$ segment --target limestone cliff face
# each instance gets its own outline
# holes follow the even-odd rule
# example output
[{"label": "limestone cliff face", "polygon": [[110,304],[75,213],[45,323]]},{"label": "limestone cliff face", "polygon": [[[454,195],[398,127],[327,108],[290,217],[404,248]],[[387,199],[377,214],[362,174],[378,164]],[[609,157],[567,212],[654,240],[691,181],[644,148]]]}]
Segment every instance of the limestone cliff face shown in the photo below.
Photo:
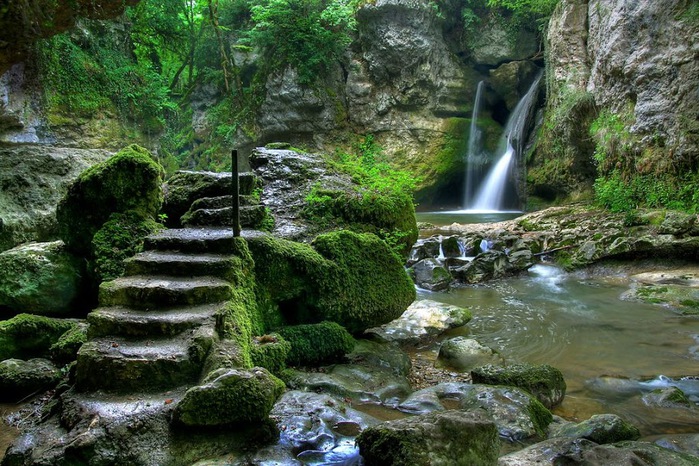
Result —
[{"label": "limestone cliff face", "polygon": [[[481,115],[493,133],[503,124],[507,112],[525,92],[538,69],[530,60],[538,51],[536,35],[531,31],[523,31],[514,41],[495,16],[484,18],[479,28],[468,36],[458,30],[428,0],[376,0],[359,9],[357,38],[347,52],[345,60],[312,87],[300,85],[292,68],[273,75],[267,81],[265,98],[258,121],[260,143],[280,140],[301,143],[331,151],[340,146],[350,147],[353,142],[352,135],[372,134],[394,164],[422,176],[424,186],[419,200],[428,203],[438,201],[439,193],[461,190],[467,133],[477,84],[481,79],[489,83],[487,95],[489,106]],[[500,115],[493,115],[492,107],[502,107]]]},{"label": "limestone cliff face", "polygon": [[[547,117],[551,127],[551,139],[559,138],[559,145],[553,144],[537,154],[537,165],[534,169],[534,190],[546,190],[547,186],[569,193],[578,185],[591,181],[595,174],[592,156],[595,144],[590,135],[590,124],[603,110],[619,116],[630,135],[628,142],[630,151],[643,158],[642,152],[653,146],[656,160],[648,163],[664,163],[692,167],[699,163],[699,23],[687,13],[692,2],[687,0],[671,0],[660,2],[649,0],[563,0],[551,19],[548,32],[547,70],[549,94]],[[561,161],[562,171],[549,170],[544,166],[557,158]],[[563,180],[568,180],[568,187],[561,185]],[[562,182],[555,185],[556,176]]]}]

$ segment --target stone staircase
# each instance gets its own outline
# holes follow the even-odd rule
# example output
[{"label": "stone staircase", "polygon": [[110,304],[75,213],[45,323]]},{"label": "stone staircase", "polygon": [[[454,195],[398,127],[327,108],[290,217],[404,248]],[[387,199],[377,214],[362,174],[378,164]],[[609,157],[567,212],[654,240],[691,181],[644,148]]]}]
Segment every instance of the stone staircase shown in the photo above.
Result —
[{"label": "stone staircase", "polygon": [[[219,194],[195,200],[182,219],[185,228],[163,230],[147,238],[142,252],[128,260],[125,275],[113,281],[102,283],[99,290],[99,307],[88,315],[89,329],[88,340],[79,351],[75,373],[76,389],[82,392],[104,391],[114,393],[153,392],[198,384],[206,358],[213,344],[218,340],[217,321],[233,292],[231,280],[234,272],[234,240],[232,229],[223,227],[231,224],[231,195],[225,192],[226,187],[223,183]],[[265,216],[264,206],[253,204],[253,197],[246,193],[240,197],[248,204],[241,207],[241,226],[253,226]],[[240,183],[251,186],[255,183]]]}]

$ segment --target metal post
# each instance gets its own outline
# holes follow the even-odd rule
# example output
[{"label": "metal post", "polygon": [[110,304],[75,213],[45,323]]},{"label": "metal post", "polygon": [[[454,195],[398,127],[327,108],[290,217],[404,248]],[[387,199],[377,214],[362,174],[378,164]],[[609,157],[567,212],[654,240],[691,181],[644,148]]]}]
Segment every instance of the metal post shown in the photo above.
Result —
[{"label": "metal post", "polygon": [[238,156],[238,150],[232,150],[232,221],[233,233],[234,237],[240,236],[241,231],[239,217],[240,219],[239,192],[239,179]]}]

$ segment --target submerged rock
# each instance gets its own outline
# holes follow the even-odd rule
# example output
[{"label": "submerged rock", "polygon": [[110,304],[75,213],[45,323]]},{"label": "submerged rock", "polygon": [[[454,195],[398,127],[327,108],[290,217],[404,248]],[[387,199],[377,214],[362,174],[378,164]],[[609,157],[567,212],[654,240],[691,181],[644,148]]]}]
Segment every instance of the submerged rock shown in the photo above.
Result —
[{"label": "submerged rock", "polygon": [[420,300],[412,303],[400,317],[382,326],[369,329],[365,332],[367,335],[383,341],[413,344],[417,344],[434,338],[449,329],[466,325],[472,318],[471,312],[467,309],[430,300]]},{"label": "submerged rock", "polygon": [[383,423],[365,430],[357,437],[357,443],[367,466],[377,465],[386,466],[392,465],[441,466],[459,464],[496,465],[499,452],[499,443],[495,424],[480,412],[454,411],[437,412]]},{"label": "submerged rock", "polygon": [[636,440],[640,438],[640,432],[638,428],[614,414],[602,414],[598,415],[594,415],[589,419],[577,424],[566,424],[550,432],[550,437],[563,437],[587,439],[598,444],[604,444],[613,443],[625,440]]},{"label": "submerged rock", "polygon": [[27,361],[16,359],[7,359],[0,362],[0,401],[9,402],[17,402],[40,391],[44,391],[49,389],[56,385],[62,376],[60,371],[49,360],[36,358]]},{"label": "submerged rock", "polygon": [[503,364],[504,358],[491,348],[481,345],[477,340],[460,336],[446,340],[440,345],[438,357],[438,362],[462,370],[469,370],[486,364],[495,363]]},{"label": "submerged rock", "polygon": [[566,383],[560,370],[548,365],[515,364],[502,367],[491,365],[478,368],[471,371],[473,382],[492,385],[504,385],[516,387],[526,390],[533,395],[545,406],[550,409],[560,404],[563,400],[566,390]]}]

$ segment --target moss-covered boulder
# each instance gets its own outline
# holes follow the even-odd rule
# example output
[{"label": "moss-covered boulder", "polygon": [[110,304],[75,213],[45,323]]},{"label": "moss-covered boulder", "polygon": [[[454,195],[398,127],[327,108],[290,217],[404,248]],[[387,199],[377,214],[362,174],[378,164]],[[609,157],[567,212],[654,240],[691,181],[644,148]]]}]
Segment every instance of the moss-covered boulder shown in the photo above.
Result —
[{"label": "moss-covered boulder", "polygon": [[175,421],[186,426],[242,426],[246,424],[260,422],[267,418],[276,400],[283,392],[285,387],[283,382],[271,374],[265,369],[257,367],[249,370],[233,369],[220,369],[209,374],[201,385],[190,388],[176,407],[174,413]]},{"label": "moss-covered boulder", "polygon": [[92,249],[94,254],[95,270],[98,280],[103,281],[111,280],[123,275],[125,268],[125,260],[142,251],[145,237],[163,227],[149,217],[143,217],[140,213],[131,210],[124,213],[113,213],[100,229],[96,232],[92,240]]},{"label": "moss-covered boulder", "polygon": [[71,320],[52,318],[27,314],[20,314],[8,320],[0,321],[0,360],[13,358],[26,359],[34,357],[48,357],[50,349],[65,333],[75,329],[78,325],[75,320]]},{"label": "moss-covered boulder", "polygon": [[566,383],[561,371],[549,365],[534,365],[521,363],[507,366],[488,365],[471,370],[472,382],[493,385],[503,385],[517,387],[525,390],[533,395],[549,409],[562,403],[566,390]]},{"label": "moss-covered boulder", "polygon": [[317,324],[312,324],[284,327],[278,330],[279,334],[292,345],[287,357],[287,362],[291,365],[316,365],[327,363],[337,362],[353,349],[355,342],[351,335],[341,326],[333,322],[324,322]]},{"label": "moss-covered boulder", "polygon": [[93,238],[98,231],[109,219],[112,213],[132,211],[145,219],[155,219],[162,203],[162,168],[153,158],[149,151],[136,145],[132,145],[125,148],[109,159],[86,170],[78,178],[70,187],[66,196],[58,206],[57,213],[60,235],[70,250],[85,256],[92,256],[91,246]]},{"label": "moss-covered boulder", "polygon": [[50,346],[49,350],[50,358],[57,363],[62,364],[67,364],[72,361],[76,360],[78,351],[87,340],[88,327],[87,323],[81,322],[75,324],[68,330],[59,337],[57,341]]},{"label": "moss-covered boulder", "polygon": [[0,253],[0,307],[6,307],[17,313],[23,312],[46,315],[59,315],[69,313],[81,305],[82,277],[84,270],[83,261],[67,252],[62,240],[48,243],[31,243],[19,246],[10,250]]},{"label": "moss-covered boulder", "polygon": [[254,338],[250,348],[252,364],[256,366],[263,367],[274,374],[280,374],[286,367],[286,363],[289,354],[292,348],[291,343],[287,342],[279,333],[275,333]]},{"label": "moss-covered boulder", "polygon": [[626,440],[636,440],[640,438],[640,432],[637,427],[627,422],[618,416],[613,414],[603,414],[599,415],[594,415],[590,418],[577,424],[568,424],[557,430],[551,433],[551,437],[560,437],[581,438],[593,441],[598,444],[605,444],[618,442]]},{"label": "moss-covered boulder", "polygon": [[358,333],[369,327],[380,325],[399,317],[415,298],[415,289],[400,260],[382,240],[371,234],[360,234],[348,231],[337,231],[318,236],[311,246],[266,236],[257,236],[248,240],[255,263],[255,273],[260,290],[273,304],[277,305],[287,321],[294,323],[311,323],[326,320],[339,323],[352,333]]},{"label": "moss-covered boulder", "polygon": [[0,402],[16,402],[41,390],[48,390],[58,383],[61,377],[60,371],[48,360],[39,358],[26,361],[18,359],[7,359],[0,362]]},{"label": "moss-covered boulder", "polygon": [[497,429],[494,423],[481,413],[451,410],[386,422],[366,429],[357,437],[357,443],[366,465],[397,466],[409,465],[418,466],[441,465],[497,465],[500,446]]}]

